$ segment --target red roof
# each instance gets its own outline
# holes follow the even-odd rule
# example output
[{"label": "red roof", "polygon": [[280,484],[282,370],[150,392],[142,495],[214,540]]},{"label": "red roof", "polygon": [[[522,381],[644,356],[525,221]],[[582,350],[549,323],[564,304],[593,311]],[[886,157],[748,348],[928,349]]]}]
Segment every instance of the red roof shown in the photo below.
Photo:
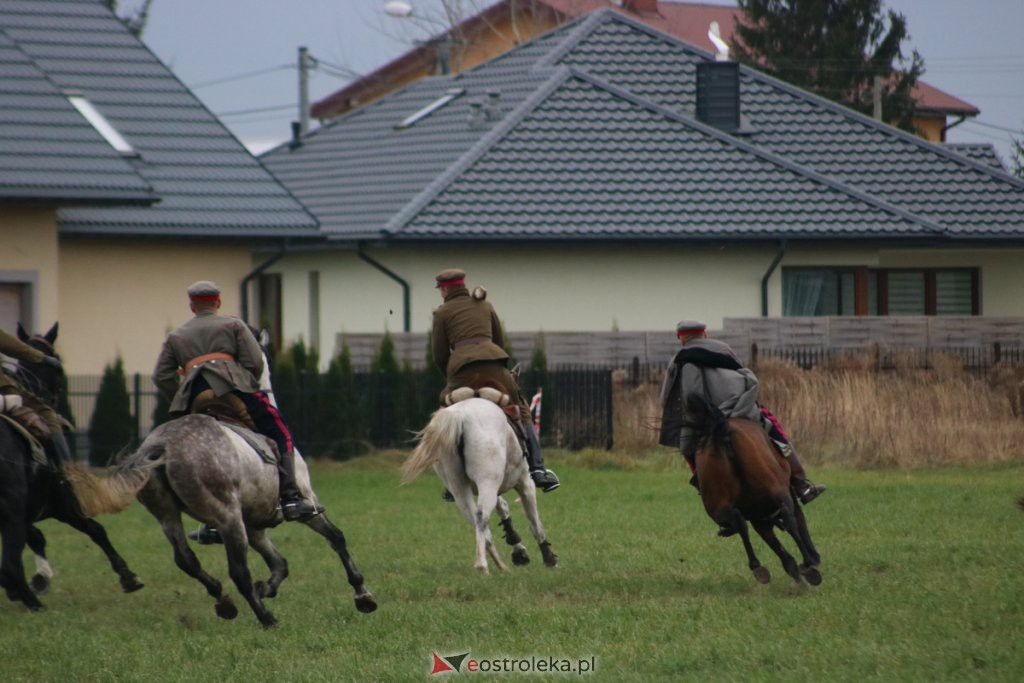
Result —
[{"label": "red roof", "polygon": [[[577,17],[601,8],[614,9],[636,17],[651,27],[672,35],[686,42],[712,52],[716,49],[707,37],[708,27],[713,20],[718,22],[722,38],[729,43],[733,42],[734,23],[739,14],[739,7],[702,3],[658,1],[656,13],[643,11],[635,13],[620,9],[619,4],[629,4],[629,0],[617,3],[610,0],[536,0],[536,7],[544,7],[567,19]],[[311,110],[314,117],[329,116],[348,100],[355,100],[390,80],[390,76],[434,62],[434,52],[431,46],[419,46],[315,104]],[[919,113],[925,114],[977,116],[980,112],[975,106],[919,80],[912,91]],[[462,31],[470,33],[477,24],[486,25],[497,16],[508,11],[507,0],[503,0],[462,23]]]}]

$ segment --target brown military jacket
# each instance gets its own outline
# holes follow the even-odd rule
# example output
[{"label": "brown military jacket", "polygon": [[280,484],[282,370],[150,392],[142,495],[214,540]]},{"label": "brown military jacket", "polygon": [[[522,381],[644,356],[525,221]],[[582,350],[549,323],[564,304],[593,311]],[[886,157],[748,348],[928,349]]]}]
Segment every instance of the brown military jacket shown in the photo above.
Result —
[{"label": "brown military jacket", "polygon": [[[22,342],[16,337],[0,329],[0,353],[26,362],[37,363],[41,362],[45,356],[42,352]],[[2,365],[0,365],[0,387],[17,386],[16,382],[3,371]]]},{"label": "brown military jacket", "polygon": [[491,304],[485,299],[478,300],[472,297],[464,286],[452,289],[443,304],[433,312],[432,351],[435,364],[449,379],[468,363],[482,360],[507,361],[509,357],[503,348],[504,336],[499,319]]},{"label": "brown military jacket", "polygon": [[[260,390],[257,379],[263,372],[263,355],[258,343],[245,323],[236,318],[218,315],[212,312],[203,311],[176,329],[167,337],[153,373],[153,382],[164,397],[171,401],[170,408],[171,413],[188,411],[189,397],[192,381],[201,373],[218,397],[236,389],[247,394]],[[211,353],[227,353],[235,360],[210,360],[192,369],[179,384],[178,368],[184,368],[190,360]]]}]

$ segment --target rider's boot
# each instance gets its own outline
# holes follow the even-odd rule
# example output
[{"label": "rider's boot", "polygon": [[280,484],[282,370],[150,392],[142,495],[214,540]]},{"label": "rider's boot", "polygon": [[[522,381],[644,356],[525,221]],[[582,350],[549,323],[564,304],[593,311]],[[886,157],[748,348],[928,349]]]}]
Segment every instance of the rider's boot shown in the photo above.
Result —
[{"label": "rider's boot", "polygon": [[799,501],[805,505],[811,502],[826,490],[826,486],[813,484],[807,477],[804,469],[798,458],[794,449],[789,444],[789,453],[788,458],[791,472],[790,485]]},{"label": "rider's boot", "polygon": [[526,439],[526,457],[531,477],[536,486],[546,493],[557,489],[560,485],[560,481],[553,471],[545,468],[540,443],[533,425],[531,421],[525,420],[521,422]]},{"label": "rider's boot", "polygon": [[286,521],[305,521],[324,511],[301,497],[298,488],[295,477],[294,448],[281,455],[278,465],[280,502],[283,516]]},{"label": "rider's boot", "polygon": [[190,532],[186,535],[189,539],[193,540],[202,545],[219,544],[224,543],[217,529],[204,523],[198,530]]}]

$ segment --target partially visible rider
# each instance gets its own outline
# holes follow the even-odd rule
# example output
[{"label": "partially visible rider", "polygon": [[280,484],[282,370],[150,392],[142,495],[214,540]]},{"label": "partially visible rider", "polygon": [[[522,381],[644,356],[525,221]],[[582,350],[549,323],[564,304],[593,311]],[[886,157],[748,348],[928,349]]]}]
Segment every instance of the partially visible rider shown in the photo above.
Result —
[{"label": "partially visible rider", "polygon": [[193,318],[171,332],[164,343],[153,374],[153,382],[164,397],[170,401],[170,412],[173,418],[188,414],[196,397],[209,389],[218,397],[231,393],[241,399],[258,430],[276,443],[278,450],[279,495],[283,517],[288,521],[305,520],[320,512],[314,504],[301,498],[295,477],[294,448],[292,437],[279,411],[259,388],[258,378],[264,369],[261,348],[247,325],[240,319],[217,314],[221,304],[219,288],[211,281],[198,281],[187,288]]},{"label": "partially visible rider", "polygon": [[483,288],[476,288],[471,296],[465,284],[465,272],[459,268],[441,271],[435,278],[443,303],[433,313],[432,344],[433,361],[446,377],[447,383],[441,395],[442,405],[454,390],[464,387],[476,390],[485,387],[497,388],[509,396],[511,402],[519,408],[516,424],[526,438],[526,457],[531,477],[536,486],[549,493],[561,485],[555,473],[545,467],[541,447],[530,416],[529,408],[521,394],[516,380],[507,368],[509,356],[504,350],[504,335],[500,321]]},{"label": "partially visible rider", "polygon": [[[64,476],[64,466],[71,461],[71,454],[63,433],[63,421],[54,409],[8,374],[0,363],[0,412],[4,412],[21,424],[40,441],[51,465],[57,473],[62,485],[67,485]],[[58,358],[49,355],[21,341],[16,337],[0,329],[0,353],[27,363],[44,363],[62,371],[62,365]]]},{"label": "partially visible rider", "polygon": [[[728,418],[744,418],[761,424],[789,462],[791,474],[790,484],[796,496],[802,503],[807,504],[825,491],[825,487],[811,483],[785,432],[774,415],[758,403],[758,380],[752,371],[742,366],[733,350],[724,342],[707,338],[705,323],[694,320],[685,320],[678,323],[676,332],[682,346],[669,364],[661,395],[663,414],[660,444],[680,449],[693,473],[697,445],[693,437],[693,429],[686,425],[685,397],[691,393],[697,393],[705,397]],[[690,484],[698,486],[695,473]]]}]

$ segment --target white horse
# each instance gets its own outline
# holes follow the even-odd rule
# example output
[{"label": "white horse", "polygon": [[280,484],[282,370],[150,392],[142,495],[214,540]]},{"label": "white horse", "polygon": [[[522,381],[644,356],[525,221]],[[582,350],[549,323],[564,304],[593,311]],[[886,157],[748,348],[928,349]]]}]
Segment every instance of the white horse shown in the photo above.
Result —
[{"label": "white horse", "polygon": [[519,493],[527,518],[547,566],[556,567],[558,558],[552,551],[538,513],[536,488],[530,477],[520,444],[502,409],[492,402],[481,398],[471,398],[434,412],[427,426],[417,434],[419,443],[402,467],[402,484],[410,483],[431,465],[454,498],[460,510],[476,532],[476,568],[485,574],[489,573],[486,554],[490,555],[499,569],[507,570],[495,547],[489,523],[492,514],[497,506],[507,542],[513,547],[512,561],[518,565],[529,563],[527,551],[511,524],[508,503],[499,495],[513,488]]},{"label": "white horse", "polygon": [[[136,496],[158,521],[174,552],[174,560],[185,573],[199,581],[216,601],[216,615],[231,620],[238,611],[220,583],[203,569],[186,539],[181,512],[218,529],[227,553],[229,575],[264,627],[274,626],[277,621],[262,601],[276,596],[278,587],[288,574],[287,561],[271,542],[266,530],[284,521],[278,506],[278,475],[276,465],[267,463],[241,436],[208,415],[192,414],[167,422],[151,432],[138,449],[119,464],[112,475],[98,477],[85,470],[72,479],[77,496],[88,515],[118,511],[128,506]],[[322,512],[303,523],[327,539],[340,558],[354,592],[356,609],[367,614],[378,607],[347,549],[345,536]],[[247,547],[251,547],[262,556],[271,572],[269,580],[253,582],[246,561]],[[300,494],[317,504],[306,464],[295,450],[295,475]],[[270,390],[270,375],[265,357],[260,387]]]}]

